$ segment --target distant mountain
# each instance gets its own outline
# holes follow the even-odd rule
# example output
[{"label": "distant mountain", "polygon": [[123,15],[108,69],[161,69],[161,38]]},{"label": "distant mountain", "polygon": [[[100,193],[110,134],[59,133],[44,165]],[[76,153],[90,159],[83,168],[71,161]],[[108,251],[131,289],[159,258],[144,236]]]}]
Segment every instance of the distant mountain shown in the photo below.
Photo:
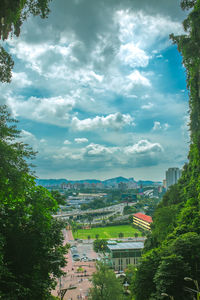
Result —
[{"label": "distant mountain", "polygon": [[50,186],[55,186],[59,185],[63,183],[68,183],[70,182],[71,184],[78,183],[91,183],[89,184],[96,183],[101,183],[108,186],[117,184],[121,182],[127,183],[130,182],[134,182],[138,184],[138,185],[147,186],[157,186],[162,184],[162,182],[146,181],[141,180],[137,181],[136,182],[133,178],[129,178],[129,179],[119,176],[119,177],[108,179],[103,181],[94,179],[76,180],[58,179],[36,179],[36,183],[37,185],[41,185],[45,187]]},{"label": "distant mountain", "polygon": [[117,178],[108,179],[101,182],[107,185],[112,184],[117,184],[121,182],[126,182],[124,183],[129,182],[129,179],[122,177],[115,177]]},{"label": "distant mountain", "polygon": [[35,180],[37,185],[46,186],[55,185],[53,186],[60,185],[62,183],[68,183],[69,181],[65,179],[37,179]]}]

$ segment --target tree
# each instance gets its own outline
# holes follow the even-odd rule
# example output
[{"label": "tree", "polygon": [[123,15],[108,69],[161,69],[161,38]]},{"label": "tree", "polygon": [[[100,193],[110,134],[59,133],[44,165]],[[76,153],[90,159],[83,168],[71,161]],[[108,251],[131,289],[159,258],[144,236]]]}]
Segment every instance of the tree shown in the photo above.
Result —
[{"label": "tree", "polygon": [[92,283],[93,287],[90,290],[89,295],[89,299],[92,300],[122,300],[123,298],[123,289],[113,270],[110,270],[105,264],[101,263],[97,263],[96,268],[97,266],[97,272],[93,274],[92,279]]},{"label": "tree", "polygon": [[183,291],[184,283],[184,277],[189,276],[186,274],[190,274],[190,266],[184,262],[182,257],[175,254],[171,255],[163,258],[158,268],[154,277],[154,281],[157,289],[158,295],[161,295],[161,293],[166,293],[173,296],[175,300],[184,299],[190,299],[184,297],[184,289]]},{"label": "tree", "polygon": [[93,244],[93,248],[95,252],[104,252],[108,249],[107,246],[107,240],[103,239],[98,239],[94,240]]},{"label": "tree", "polygon": [[58,203],[48,191],[42,187],[36,186],[34,178],[30,173],[26,158],[33,157],[34,154],[30,148],[17,140],[20,134],[12,120],[5,106],[0,106],[0,187],[1,191],[0,196],[0,287],[0,298],[5,299],[16,299],[25,300],[48,299],[51,290],[55,285],[55,279],[63,274],[61,268],[66,264],[64,255],[67,251],[67,247],[63,246],[63,236],[61,230],[65,225],[53,218],[52,214],[56,212],[58,208]]},{"label": "tree", "polygon": [[153,279],[159,265],[161,259],[160,256],[160,250],[156,249],[156,250],[149,251],[146,255],[144,255],[141,261],[134,278],[133,287],[133,291],[132,291],[134,295],[136,300],[149,300],[152,293],[156,292],[156,286],[152,279]]},{"label": "tree", "polygon": [[[14,35],[18,37],[20,33],[20,29],[23,22],[31,14],[35,16],[39,14],[41,18],[47,18],[49,11],[49,4],[50,0],[22,0],[24,1],[18,0],[0,0],[0,39],[5,40],[8,38],[9,34]],[[11,71],[13,67],[14,63],[11,57],[1,45],[0,47],[0,81],[5,82],[10,82],[12,74]]]},{"label": "tree", "polygon": [[88,216],[88,221],[91,227],[91,224],[93,220],[93,216],[91,215]]}]

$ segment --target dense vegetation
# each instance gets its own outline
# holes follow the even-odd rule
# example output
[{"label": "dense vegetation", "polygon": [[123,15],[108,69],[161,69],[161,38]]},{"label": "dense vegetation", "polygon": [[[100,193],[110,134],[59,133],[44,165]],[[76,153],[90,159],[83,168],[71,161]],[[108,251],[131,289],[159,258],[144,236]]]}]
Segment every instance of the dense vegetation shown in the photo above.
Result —
[{"label": "dense vegetation", "polygon": [[[196,298],[197,284],[195,287],[195,280],[200,281],[200,180],[200,0],[183,0],[181,3],[182,9],[188,9],[189,13],[183,24],[186,34],[179,36],[171,35],[173,42],[177,44],[178,48],[182,55],[183,59],[183,63],[187,72],[187,85],[189,90],[190,128],[191,143],[188,157],[190,161],[184,167],[183,174],[177,185],[172,186],[164,196],[154,215],[154,221],[151,235],[148,239],[145,246],[145,253],[134,280],[134,286],[133,290],[136,300],[163,299],[169,297],[160,294],[167,294],[176,300],[183,299],[192,299]],[[186,276],[194,280],[186,281]]]},{"label": "dense vegetation", "polygon": [[105,264],[101,263],[97,263],[96,268],[97,266],[97,272],[93,274],[92,279],[92,287],[90,290],[89,295],[89,299],[92,300],[122,300],[124,299],[123,294],[123,288],[120,282],[116,277],[114,271],[109,269]]},{"label": "dense vegetation", "polygon": [[19,140],[20,133],[17,129],[15,123],[17,121],[11,119],[6,106],[0,106],[0,207],[0,298],[8,300],[27,300],[50,299],[50,291],[55,285],[55,279],[61,276],[63,273],[60,268],[65,265],[65,260],[64,255],[67,249],[63,244],[63,240],[62,229],[64,224],[55,220],[51,215],[58,210],[58,205],[62,200],[57,193],[51,194],[45,189],[35,185],[34,177],[31,174],[26,159],[31,158],[35,155],[30,148]]}]

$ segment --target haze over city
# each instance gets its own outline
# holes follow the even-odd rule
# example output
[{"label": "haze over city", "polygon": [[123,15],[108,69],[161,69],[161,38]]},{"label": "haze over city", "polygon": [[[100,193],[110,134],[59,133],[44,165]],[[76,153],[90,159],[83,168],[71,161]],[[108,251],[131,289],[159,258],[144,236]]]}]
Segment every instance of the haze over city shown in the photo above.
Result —
[{"label": "haze over city", "polygon": [[23,24],[20,37],[9,39],[3,44],[15,60],[12,83],[1,85],[1,103],[7,104],[14,117],[20,121],[19,127],[22,131],[21,135],[24,142],[30,144],[37,153],[35,163],[36,175],[40,178],[65,178],[69,180],[90,178],[105,179],[118,176],[133,177],[137,180],[141,179],[162,180],[165,176],[165,171],[170,167],[182,167],[187,160],[188,144],[189,139],[187,126],[188,94],[186,89],[185,72],[177,48],[169,39],[169,33],[179,34],[183,32],[181,23],[186,16],[179,6],[179,1],[104,1],[60,0],[51,2],[49,18],[42,20],[38,17],[31,17]]}]

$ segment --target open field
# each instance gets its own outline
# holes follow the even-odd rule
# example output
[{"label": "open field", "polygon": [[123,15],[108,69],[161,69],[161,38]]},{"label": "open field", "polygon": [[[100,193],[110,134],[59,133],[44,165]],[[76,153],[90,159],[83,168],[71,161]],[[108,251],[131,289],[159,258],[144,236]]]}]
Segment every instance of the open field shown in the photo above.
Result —
[{"label": "open field", "polygon": [[91,239],[95,239],[97,234],[99,235],[99,238],[103,238],[107,239],[112,238],[117,238],[119,237],[119,233],[123,233],[124,235],[124,237],[134,237],[136,232],[139,235],[137,236],[141,236],[141,232],[130,225],[120,225],[118,226],[98,227],[97,228],[85,229],[80,229],[76,232],[74,234],[74,238],[84,239],[88,239],[88,237],[89,235]]}]

